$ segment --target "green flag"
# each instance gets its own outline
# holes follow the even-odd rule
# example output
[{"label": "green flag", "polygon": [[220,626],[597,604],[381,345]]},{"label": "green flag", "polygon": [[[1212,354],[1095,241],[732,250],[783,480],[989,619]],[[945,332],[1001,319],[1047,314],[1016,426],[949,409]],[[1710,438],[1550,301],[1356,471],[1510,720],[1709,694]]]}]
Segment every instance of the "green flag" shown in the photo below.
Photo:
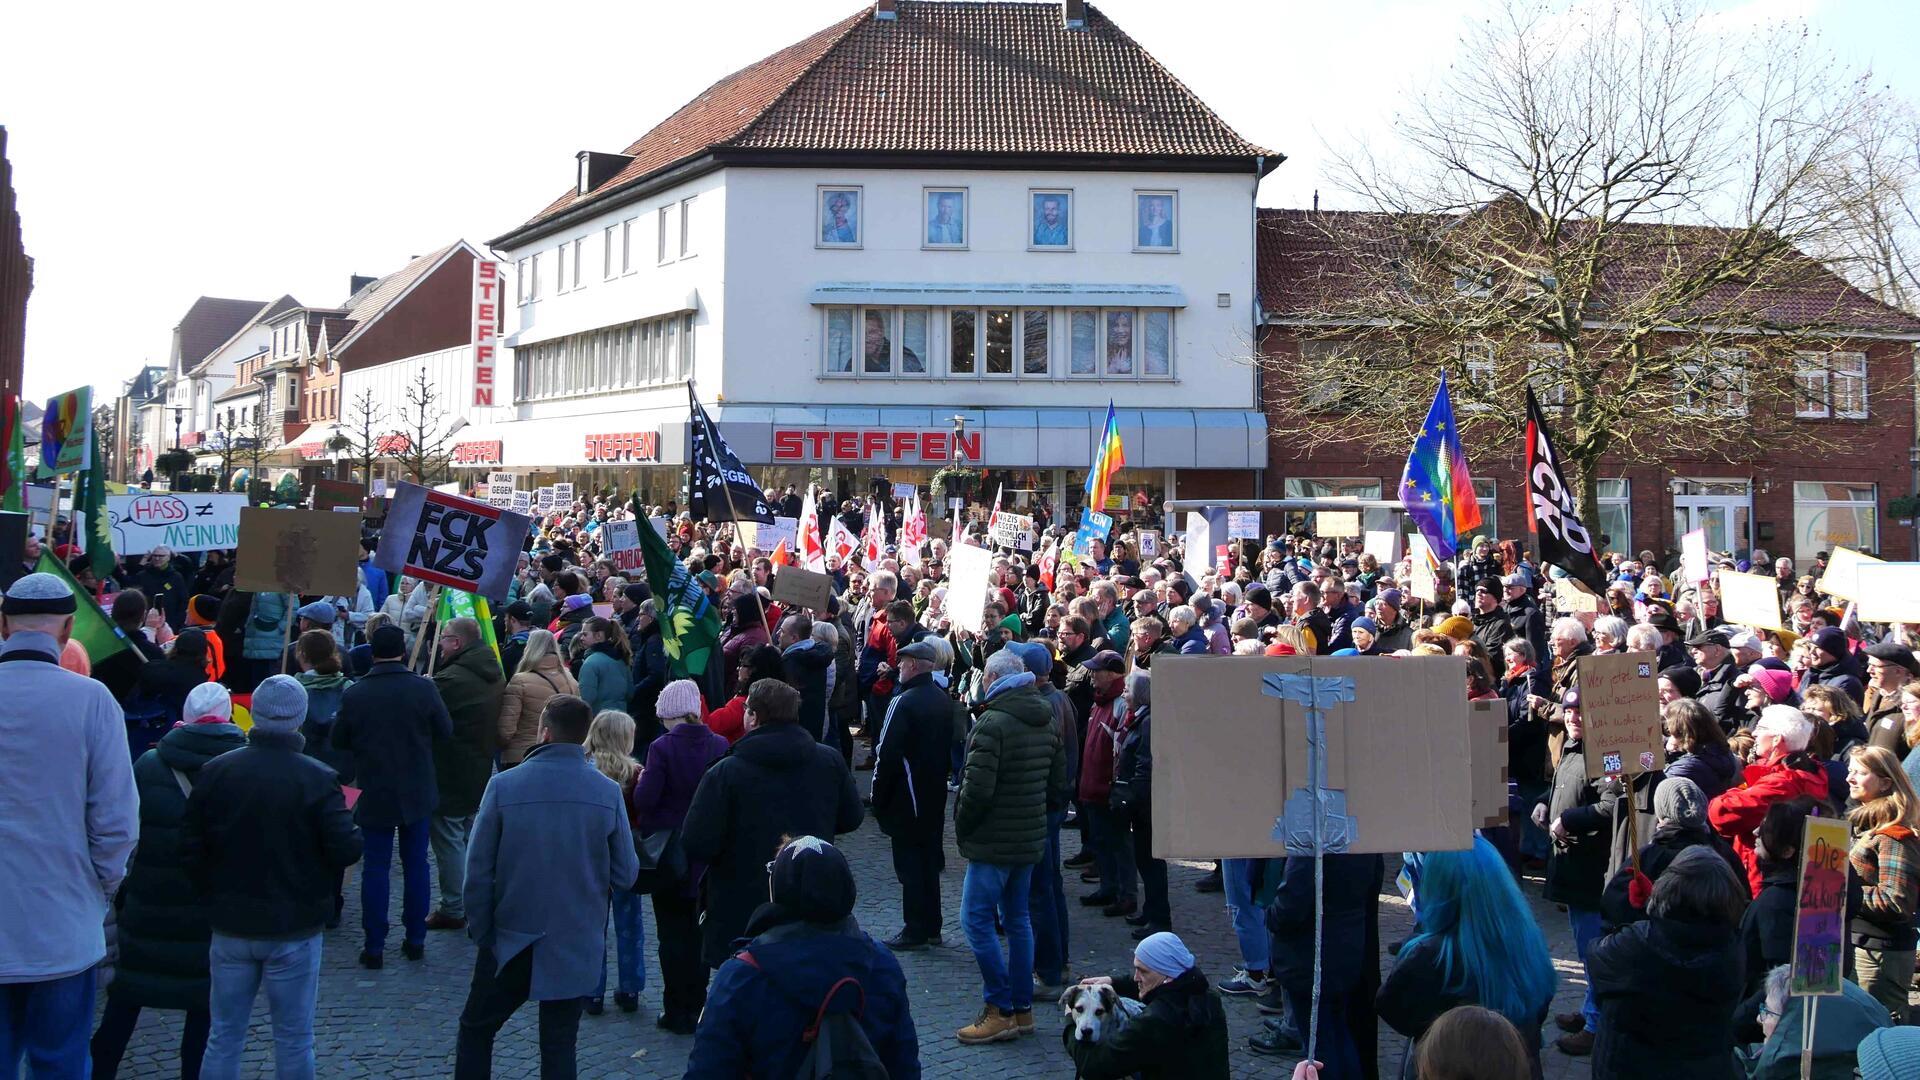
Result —
[{"label": "green flag", "polygon": [[116,563],[111,526],[106,508],[106,469],[96,429],[93,434],[93,443],[89,467],[77,484],[75,512],[85,520],[84,548],[94,574],[103,580],[112,574]]},{"label": "green flag", "polygon": [[63,564],[44,548],[34,571],[56,575],[68,584],[77,601],[71,638],[79,642],[88,655],[91,664],[97,666],[107,659],[133,646],[122,631],[110,621],[88,591],[79,585]]},{"label": "green flag", "polygon": [[[443,626],[451,619],[463,617],[474,619],[479,625],[482,640],[492,651],[497,662],[502,660],[488,602],[485,598],[472,593],[450,588],[440,588],[436,620]],[[509,679],[513,673],[506,673]]]},{"label": "green flag", "polygon": [[703,679],[721,631],[718,612],[701,586],[674,555],[644,513],[636,494],[633,503],[648,582],[653,590],[658,622],[662,629],[663,647],[669,658],[669,675],[675,678]]},{"label": "green flag", "polygon": [[26,478],[24,427],[21,398],[17,395],[7,395],[0,403],[0,443],[4,443],[4,467],[0,469],[0,486],[5,487],[0,493],[0,510],[11,512],[22,512],[26,509],[23,500],[23,485]]}]

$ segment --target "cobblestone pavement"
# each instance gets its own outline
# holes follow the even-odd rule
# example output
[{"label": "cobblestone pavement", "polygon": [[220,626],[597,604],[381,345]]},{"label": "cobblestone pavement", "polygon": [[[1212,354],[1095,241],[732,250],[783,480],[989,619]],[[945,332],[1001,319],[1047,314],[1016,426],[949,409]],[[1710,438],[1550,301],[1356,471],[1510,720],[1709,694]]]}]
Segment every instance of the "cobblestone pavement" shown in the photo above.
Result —
[{"label": "cobblestone pavement", "polygon": [[[350,877],[343,927],[326,934],[316,1028],[320,1075],[327,1077],[443,1077],[451,1074],[457,1021],[471,974],[475,949],[460,933],[431,933],[424,961],[411,964],[398,954],[396,925],[384,970],[369,972],[355,964],[360,943],[357,875]],[[947,869],[942,879],[946,946],[902,955],[926,1076],[953,1077],[984,1068],[997,1077],[1072,1077],[1072,1069],[1060,1045],[1057,1013],[1039,1007],[1039,1034],[1016,1042],[966,1048],[952,1034],[975,1016],[981,1004],[979,973],[959,927],[957,906],[964,864],[949,843]],[[679,1077],[692,1041],[663,1033],[652,1024],[659,999],[653,918],[647,911],[647,986],[639,1015],[622,1014],[608,1001],[605,1015],[583,1017],[578,1045],[580,1077]],[[1175,927],[1215,982],[1229,974],[1239,957],[1220,895],[1196,892],[1203,864],[1174,864],[1170,874]],[[898,895],[885,839],[871,821],[840,841],[859,878],[858,919],[878,939],[899,929]],[[1072,902],[1090,887],[1068,877],[1074,972],[1081,975],[1124,971],[1132,944],[1123,920],[1104,918]],[[147,1011],[130,1043],[121,1076],[177,1077],[180,1014]],[[1536,879],[1524,887],[1547,938],[1561,977],[1554,1012],[1576,1010],[1584,985],[1566,916],[1541,900]],[[1290,1076],[1292,1060],[1256,1056],[1245,1045],[1261,1019],[1251,999],[1227,999],[1235,1077]],[[536,1009],[523,1008],[501,1032],[496,1045],[495,1076],[538,1077]],[[264,997],[257,1003],[242,1075],[271,1076],[271,1037]],[[1410,911],[1389,883],[1381,904],[1382,942],[1404,938],[1411,924]],[[1542,1056],[1548,1080],[1583,1080],[1590,1074],[1586,1059],[1570,1059],[1549,1046]],[[1406,1042],[1382,1025],[1380,1043],[1383,1076],[1395,1077]],[[392,904],[397,923],[400,885],[396,868]],[[1071,853],[1078,845],[1070,835],[1062,844]]]}]

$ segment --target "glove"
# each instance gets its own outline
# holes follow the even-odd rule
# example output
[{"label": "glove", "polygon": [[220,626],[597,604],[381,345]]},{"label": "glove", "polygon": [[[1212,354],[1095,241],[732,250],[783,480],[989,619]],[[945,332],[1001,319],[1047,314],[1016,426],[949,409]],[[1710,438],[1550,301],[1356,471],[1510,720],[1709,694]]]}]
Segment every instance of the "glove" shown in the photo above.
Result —
[{"label": "glove", "polygon": [[1628,886],[1628,896],[1630,905],[1637,910],[1644,910],[1650,897],[1653,886],[1652,880],[1639,871],[1634,871]]}]

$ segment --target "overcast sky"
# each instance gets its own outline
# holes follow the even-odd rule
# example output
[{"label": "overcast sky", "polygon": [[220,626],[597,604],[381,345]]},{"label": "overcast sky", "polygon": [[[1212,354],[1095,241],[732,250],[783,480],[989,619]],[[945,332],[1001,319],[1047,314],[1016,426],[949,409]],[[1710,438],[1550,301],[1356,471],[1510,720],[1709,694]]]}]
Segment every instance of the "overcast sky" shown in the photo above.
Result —
[{"label": "overcast sky", "polygon": [[[351,274],[383,274],[460,236],[478,244],[529,217],[572,183],[576,150],[619,151],[717,78],[845,16],[853,0],[732,0],[693,4],[582,1],[557,7],[480,1],[281,3],[23,4],[9,12],[0,101],[36,283],[29,307],[25,391],[37,400],[88,381],[110,396],[144,362],[165,363],[172,327],[197,295],[267,299],[286,293],[315,306],[341,303]],[[1252,141],[1288,155],[1260,193],[1267,206],[1341,205],[1325,172],[1326,146],[1390,138],[1394,106],[1442,73],[1478,3],[1431,0],[1106,0],[1096,4]],[[1920,5],[1909,0],[1719,0],[1728,25],[1803,18],[1844,61],[1873,67],[1901,92],[1920,98]]]}]

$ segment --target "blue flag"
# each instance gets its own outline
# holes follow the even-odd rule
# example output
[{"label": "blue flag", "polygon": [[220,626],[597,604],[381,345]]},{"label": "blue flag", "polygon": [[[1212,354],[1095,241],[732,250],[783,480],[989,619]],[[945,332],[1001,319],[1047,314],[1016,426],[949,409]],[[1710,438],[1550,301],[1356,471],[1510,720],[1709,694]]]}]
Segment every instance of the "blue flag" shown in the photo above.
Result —
[{"label": "blue flag", "polygon": [[1443,371],[1437,394],[1406,461],[1399,494],[1408,514],[1427,541],[1435,559],[1454,559],[1462,536],[1481,526],[1482,520],[1465,456],[1458,435],[1447,379]]}]

